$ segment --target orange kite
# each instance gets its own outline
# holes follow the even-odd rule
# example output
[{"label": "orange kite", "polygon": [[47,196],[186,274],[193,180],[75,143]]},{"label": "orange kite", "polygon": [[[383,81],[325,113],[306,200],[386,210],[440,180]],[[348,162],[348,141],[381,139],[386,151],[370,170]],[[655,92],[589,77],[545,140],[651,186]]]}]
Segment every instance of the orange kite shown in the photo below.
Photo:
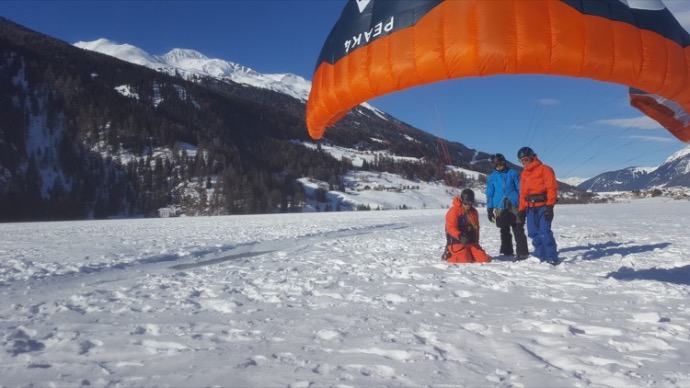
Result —
[{"label": "orange kite", "polygon": [[546,74],[587,78],[630,86],[631,104],[661,124],[682,142],[690,142],[690,36],[660,0],[349,0],[327,39],[318,59],[307,107],[306,123],[310,136],[315,139],[321,138],[327,127],[332,126],[354,107],[373,98],[411,87],[454,78],[508,74]]}]

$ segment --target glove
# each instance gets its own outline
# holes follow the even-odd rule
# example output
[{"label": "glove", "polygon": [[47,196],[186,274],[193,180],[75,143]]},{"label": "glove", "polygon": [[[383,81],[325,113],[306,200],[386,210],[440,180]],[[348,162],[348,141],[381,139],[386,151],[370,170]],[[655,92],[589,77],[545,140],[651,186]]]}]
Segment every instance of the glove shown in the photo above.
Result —
[{"label": "glove", "polygon": [[474,230],[469,229],[465,231],[464,231],[458,236],[458,240],[459,240],[461,244],[467,244],[474,243],[475,241],[475,234]]},{"label": "glove", "polygon": [[488,219],[490,222],[494,222],[495,221],[495,217],[494,210],[493,208],[487,208],[487,215]]},{"label": "glove", "polygon": [[518,212],[518,222],[522,224],[526,223],[525,222],[526,216],[526,212],[523,210],[519,211]]},{"label": "glove", "polygon": [[544,216],[547,221],[552,221],[554,217],[553,205],[549,205],[548,207],[547,205],[545,212],[544,211]]}]

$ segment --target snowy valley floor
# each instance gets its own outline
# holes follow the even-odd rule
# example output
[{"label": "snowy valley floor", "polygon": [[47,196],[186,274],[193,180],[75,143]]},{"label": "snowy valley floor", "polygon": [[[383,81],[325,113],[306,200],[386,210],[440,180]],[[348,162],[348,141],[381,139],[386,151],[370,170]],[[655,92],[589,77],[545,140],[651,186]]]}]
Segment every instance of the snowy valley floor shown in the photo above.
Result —
[{"label": "snowy valley floor", "polygon": [[[427,386],[568,387],[690,387],[690,202],[657,198],[618,204],[557,206],[554,229],[564,263],[555,267],[531,259],[516,264],[503,257],[487,265],[452,266],[440,261],[445,210],[422,210],[44,223],[0,224],[0,386],[234,387]],[[482,244],[491,256],[498,252],[499,235],[481,208]]]}]

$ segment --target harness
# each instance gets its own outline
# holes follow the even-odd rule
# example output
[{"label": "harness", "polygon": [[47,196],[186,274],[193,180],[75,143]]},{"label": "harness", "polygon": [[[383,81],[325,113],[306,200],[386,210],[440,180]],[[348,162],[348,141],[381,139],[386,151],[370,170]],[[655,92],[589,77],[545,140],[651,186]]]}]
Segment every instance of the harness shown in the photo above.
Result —
[{"label": "harness", "polygon": [[[534,223],[538,229],[539,227],[540,229],[541,217],[537,217],[537,213],[542,206],[546,205],[547,196],[545,192],[537,194],[532,194],[525,196],[528,203],[527,212],[534,212]],[[538,203],[541,205],[536,205]]]},{"label": "harness", "polygon": [[540,203],[542,202],[546,203],[547,199],[547,195],[545,191],[541,193],[537,194],[530,194],[525,196],[526,201],[532,206],[535,206],[536,203]]},{"label": "harness", "polygon": [[458,226],[462,225],[467,226],[468,222],[472,230],[476,231],[477,229],[478,231],[478,225],[469,217],[467,213],[464,214],[458,218]]},{"label": "harness", "polygon": [[[470,233],[475,234],[476,239],[476,231],[478,231],[478,226],[469,215],[468,213],[465,213],[459,216],[457,221],[458,227],[463,233]],[[447,233],[446,234],[447,241],[446,248],[446,252],[453,253],[458,252],[464,249],[466,244],[460,243],[460,241],[454,237]],[[461,245],[461,248],[457,250],[452,250],[451,247],[453,245]]]}]

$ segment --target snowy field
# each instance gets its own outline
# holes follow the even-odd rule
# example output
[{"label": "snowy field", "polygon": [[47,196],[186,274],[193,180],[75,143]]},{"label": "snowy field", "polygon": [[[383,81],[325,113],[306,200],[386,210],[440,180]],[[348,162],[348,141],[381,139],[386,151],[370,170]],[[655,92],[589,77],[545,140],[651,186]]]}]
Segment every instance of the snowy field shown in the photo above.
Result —
[{"label": "snowy field", "polygon": [[[531,259],[516,264],[502,257],[487,265],[449,265],[440,261],[445,210],[384,211],[45,223],[0,224],[0,387],[30,386],[197,387],[205,386],[262,387],[433,386],[552,387],[690,387],[690,212],[690,202],[656,198],[616,204],[557,206],[554,228],[564,262],[556,267]],[[483,245],[492,256],[498,252],[499,234],[480,208]]]}]

